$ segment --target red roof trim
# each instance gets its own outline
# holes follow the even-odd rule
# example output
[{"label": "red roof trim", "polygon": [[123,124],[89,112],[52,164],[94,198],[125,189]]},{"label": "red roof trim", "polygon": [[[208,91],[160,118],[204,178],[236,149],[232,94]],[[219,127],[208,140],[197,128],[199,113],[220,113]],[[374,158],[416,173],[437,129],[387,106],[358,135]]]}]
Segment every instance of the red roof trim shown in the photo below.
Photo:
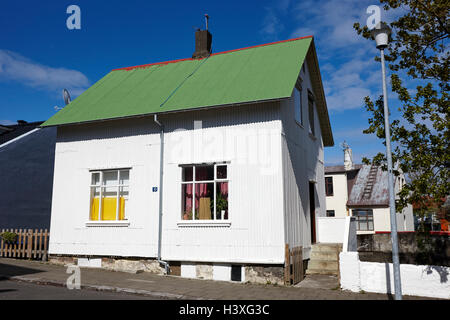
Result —
[{"label": "red roof trim", "polygon": [[[284,40],[258,45],[252,46],[236,49],[220,52],[211,54],[211,56],[212,56],[229,53],[244,50],[249,49],[266,46],[276,44],[293,41],[309,38],[313,38],[312,34],[309,36],[301,37]],[[127,71],[139,68],[144,68],[156,65],[166,65],[170,63],[175,63],[183,61],[195,60],[196,59],[190,58],[183,58],[185,59],[180,59],[168,61],[153,63],[134,66],[114,69],[112,71],[122,70],[126,70]],[[201,60],[202,59],[198,59],[196,60]]]}]

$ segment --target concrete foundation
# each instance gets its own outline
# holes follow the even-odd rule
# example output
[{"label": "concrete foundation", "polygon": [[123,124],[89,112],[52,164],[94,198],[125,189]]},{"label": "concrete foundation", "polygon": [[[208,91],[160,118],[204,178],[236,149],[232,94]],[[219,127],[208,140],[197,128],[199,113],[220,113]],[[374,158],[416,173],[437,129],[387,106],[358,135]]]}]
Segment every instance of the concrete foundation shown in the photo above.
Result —
[{"label": "concrete foundation", "polygon": [[264,266],[250,265],[245,267],[245,280],[246,282],[266,284],[271,284],[284,285],[284,266]]},{"label": "concrete foundation", "polygon": [[[148,272],[161,275],[165,274],[164,268],[160,266],[157,260],[153,259],[130,258],[88,257],[58,256],[49,256],[49,263],[59,265],[78,265],[81,267],[99,268],[114,271],[133,273]],[[231,281],[231,276],[232,264],[221,264],[189,262],[173,262],[173,269],[170,260],[169,264],[173,270],[169,275],[208,280]],[[284,265],[279,265],[275,266],[271,265],[238,265],[241,269],[241,282],[246,282],[264,284],[271,284],[284,285]]]}]

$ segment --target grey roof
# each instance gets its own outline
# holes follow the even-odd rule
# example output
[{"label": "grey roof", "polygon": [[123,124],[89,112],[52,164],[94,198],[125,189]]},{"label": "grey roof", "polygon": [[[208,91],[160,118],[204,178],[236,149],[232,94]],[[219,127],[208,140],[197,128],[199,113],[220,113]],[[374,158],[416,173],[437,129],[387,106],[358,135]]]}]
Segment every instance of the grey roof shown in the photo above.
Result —
[{"label": "grey roof", "polygon": [[351,190],[347,204],[348,207],[378,206],[385,207],[389,206],[388,177],[387,171],[382,171],[381,167],[373,167],[369,165],[363,165],[359,171],[354,184]]},{"label": "grey roof", "polygon": [[39,127],[43,122],[44,121],[34,122],[30,122],[20,121],[22,122],[12,125],[3,125],[0,131],[0,145],[1,145],[28,132]]},{"label": "grey roof", "polygon": [[[327,166],[324,168],[325,172],[325,174],[338,173],[344,173],[350,170],[346,170],[343,165],[340,165],[336,166]],[[354,164],[351,170],[359,170],[363,165],[361,164]]]}]

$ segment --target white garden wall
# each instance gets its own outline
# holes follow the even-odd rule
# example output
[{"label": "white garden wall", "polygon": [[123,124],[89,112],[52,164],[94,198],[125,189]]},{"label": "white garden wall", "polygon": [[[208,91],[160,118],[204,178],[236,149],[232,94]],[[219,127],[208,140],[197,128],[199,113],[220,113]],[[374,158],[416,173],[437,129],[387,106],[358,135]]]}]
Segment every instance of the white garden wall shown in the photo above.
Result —
[{"label": "white garden wall", "polygon": [[317,220],[318,242],[323,243],[343,243],[344,239],[346,218],[345,217],[341,218],[329,217],[318,217]]},{"label": "white garden wall", "polygon": [[[362,291],[380,293],[394,293],[393,265],[389,263],[363,262],[359,260],[359,256],[357,252],[342,252],[340,255],[340,268],[341,288],[355,292]],[[403,295],[419,296],[450,299],[450,267],[401,264],[400,269],[401,286]]]}]

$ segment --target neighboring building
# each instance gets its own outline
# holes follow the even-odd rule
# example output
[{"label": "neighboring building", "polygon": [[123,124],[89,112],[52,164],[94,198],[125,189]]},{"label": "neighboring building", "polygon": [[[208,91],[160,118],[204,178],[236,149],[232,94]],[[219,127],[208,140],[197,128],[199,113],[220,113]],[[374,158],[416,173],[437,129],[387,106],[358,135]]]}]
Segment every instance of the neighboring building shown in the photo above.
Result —
[{"label": "neighboring building", "polygon": [[140,257],[160,260],[162,265],[168,264],[172,270],[180,270],[181,276],[242,281],[267,272],[279,278],[283,273],[286,243],[291,248],[303,246],[303,259],[309,259],[311,247],[316,235],[316,217],[325,215],[324,172],[324,146],[333,146],[333,140],[313,37],[299,38],[209,55],[210,50],[209,32],[202,30],[196,33],[196,53],[207,52],[199,57],[113,70],[45,123],[43,127],[58,126],[49,251],[51,255],[102,257]]},{"label": "neighboring building", "polygon": [[20,119],[16,125],[0,125],[0,175],[2,182],[0,186],[0,230],[4,228],[50,228],[50,219],[53,179],[53,172],[56,135],[56,128],[38,128],[44,122],[27,122]]},{"label": "neighboring building", "polygon": [[[356,216],[356,221],[358,234],[390,231],[390,216],[388,182],[388,174],[379,167],[369,165],[353,164],[351,157],[351,149],[346,145],[344,145],[344,166],[329,166],[325,167],[325,179],[327,215],[329,217],[341,218],[347,216]],[[397,213],[397,227],[398,231],[414,231],[414,223],[412,207],[410,205],[400,213]],[[405,182],[403,174],[394,179],[394,187],[396,195]]]}]

